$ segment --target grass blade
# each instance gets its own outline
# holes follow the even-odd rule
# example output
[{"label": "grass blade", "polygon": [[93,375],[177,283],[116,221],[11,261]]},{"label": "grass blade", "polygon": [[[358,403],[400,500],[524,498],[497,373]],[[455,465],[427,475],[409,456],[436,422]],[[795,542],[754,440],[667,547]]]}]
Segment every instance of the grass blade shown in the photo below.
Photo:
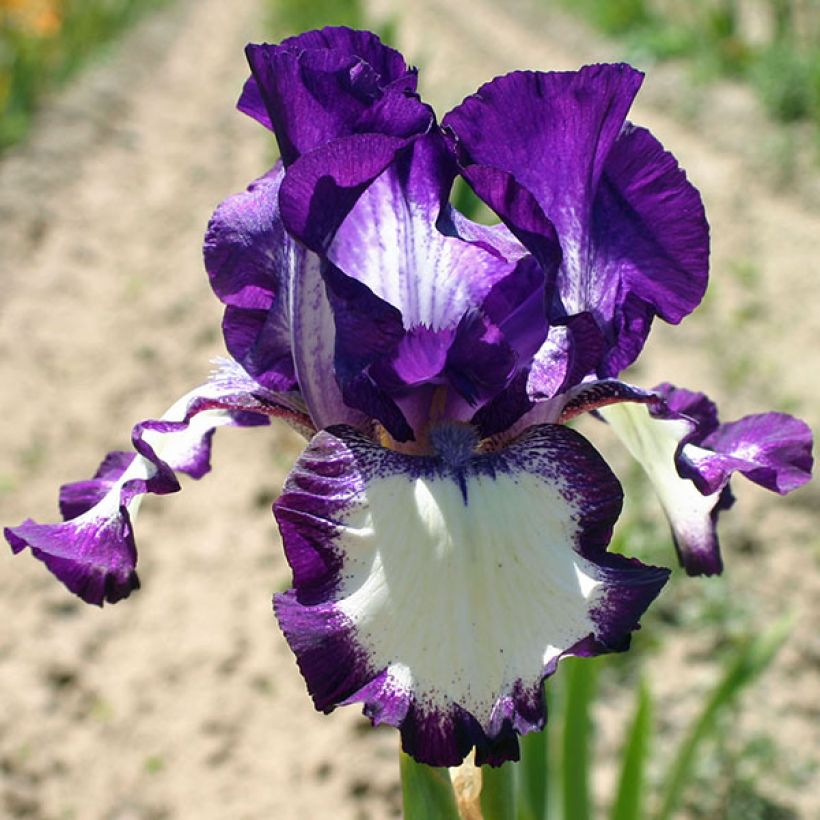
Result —
[{"label": "grass blade", "polygon": [[722,677],[708,699],[703,710],[682,743],[666,778],[657,820],[669,820],[676,810],[691,774],[692,764],[699,746],[716,728],[717,718],[736,700],[743,688],[749,684],[770,664],[789,632],[792,620],[790,616],[777,621],[768,631],[744,641],[728,664]]},{"label": "grass blade", "polygon": [[611,815],[612,820],[640,820],[643,816],[643,798],[646,785],[644,781],[645,764],[648,756],[652,730],[652,705],[651,696],[645,681],[641,681],[636,702],[635,712],[631,728],[625,744],[622,759],[622,766],[617,793]]}]

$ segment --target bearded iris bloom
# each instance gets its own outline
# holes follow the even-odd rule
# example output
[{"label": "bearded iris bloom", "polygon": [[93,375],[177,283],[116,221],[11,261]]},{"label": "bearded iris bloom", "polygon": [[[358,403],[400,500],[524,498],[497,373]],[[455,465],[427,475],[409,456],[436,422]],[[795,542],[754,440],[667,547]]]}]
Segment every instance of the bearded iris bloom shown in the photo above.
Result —
[{"label": "bearded iris bloom", "polygon": [[[600,454],[565,422],[591,410],[607,421],[650,475],[671,525],[680,561],[691,575],[720,572],[716,516],[730,504],[729,478],[734,471],[780,494],[804,484],[811,470],[811,434],[801,421],[771,412],[723,425],[707,397],[668,385],[643,390],[618,379],[640,353],[655,317],[676,324],[699,304],[707,284],[709,231],[699,195],[673,158],[648,131],[625,120],[643,75],[626,65],[596,65],[565,73],[514,72],[486,84],[440,121],[416,94],[416,71],[371,33],[329,27],[271,45],[248,46],[251,73],[238,107],[275,133],[282,159],[265,175],[218,207],[205,235],[205,264],[215,293],[225,306],[223,329],[230,360],[161,417],[133,428],[133,453],[112,452],[92,479],[62,487],[62,524],[23,523],[4,532],[15,553],[29,547],[68,588],[90,603],[116,602],[138,587],[133,519],[144,494],[176,492],[178,471],[198,478],[208,471],[211,438],[218,425],[260,425],[281,417],[310,439],[273,508],[293,576],[293,589],[274,597],[276,615],[319,710],[360,701],[371,721],[399,727],[405,750],[424,763],[454,766],[475,746],[477,763],[499,764],[518,755],[517,735],[539,729],[546,720],[542,684],[563,656],[621,651],[670,573],[607,550],[622,503],[622,488]],[[448,201],[459,175],[500,219],[494,226],[472,223]]]}]

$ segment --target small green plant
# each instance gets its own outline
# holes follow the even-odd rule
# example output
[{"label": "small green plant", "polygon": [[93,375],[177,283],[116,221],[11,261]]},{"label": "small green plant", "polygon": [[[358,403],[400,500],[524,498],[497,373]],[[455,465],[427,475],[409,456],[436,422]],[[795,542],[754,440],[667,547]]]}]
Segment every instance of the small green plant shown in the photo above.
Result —
[{"label": "small green plant", "polygon": [[753,44],[745,37],[741,27],[738,4],[733,0],[710,3],[680,4],[659,12],[643,0],[582,0],[578,2],[563,1],[565,7],[608,35],[622,38],[631,57],[640,60],[686,59],[691,63],[695,76],[703,81],[723,76],[735,77],[751,84],[770,116],[781,122],[810,121],[820,125],[820,52],[818,10],[812,5],[804,11],[810,20],[798,20],[793,13],[794,4],[783,0],[772,0],[770,13],[773,23],[768,41]]},{"label": "small green plant", "polygon": [[43,97],[66,82],[97,52],[141,16],[165,4],[167,0],[41,0],[23,0],[0,7],[0,151],[21,140],[27,133],[34,115]]},{"label": "small green plant", "polygon": [[347,26],[353,28],[362,27],[364,20],[364,12],[360,0],[268,0],[268,26],[277,39],[288,34],[295,34],[307,30],[328,26]]},{"label": "small green plant", "polygon": [[774,43],[761,51],[750,69],[750,77],[763,103],[770,115],[783,122],[793,122],[811,117],[820,118],[820,49],[805,53],[794,48],[793,44],[785,41]]}]

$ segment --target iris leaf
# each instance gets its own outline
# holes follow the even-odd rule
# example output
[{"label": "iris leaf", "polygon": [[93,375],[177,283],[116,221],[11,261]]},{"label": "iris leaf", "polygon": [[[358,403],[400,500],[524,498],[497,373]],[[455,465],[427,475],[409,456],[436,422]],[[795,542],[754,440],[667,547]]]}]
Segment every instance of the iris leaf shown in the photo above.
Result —
[{"label": "iris leaf", "polygon": [[519,781],[519,793],[518,820],[547,820],[548,780],[548,766],[549,724],[541,731],[528,734],[521,738],[521,759],[518,767]]},{"label": "iris leaf", "polygon": [[644,774],[646,762],[648,758],[652,727],[652,702],[650,693],[645,681],[641,681],[637,697],[634,718],[622,754],[622,766],[616,798],[611,813],[612,820],[640,820],[643,816],[643,798],[645,790]]},{"label": "iris leaf", "polygon": [[507,763],[499,767],[495,768],[488,766],[482,767],[482,784],[480,802],[483,820],[515,820],[515,766],[511,763]]},{"label": "iris leaf", "polygon": [[437,768],[418,763],[402,751],[400,765],[403,800],[403,817],[407,820],[460,820],[448,770],[444,768]]},{"label": "iris leaf", "polygon": [[588,775],[590,768],[590,750],[592,734],[590,711],[596,689],[597,666],[587,658],[569,658],[563,662],[565,666],[565,706],[562,751],[562,780],[563,816],[569,820],[587,820],[591,816]]},{"label": "iris leaf", "polygon": [[790,630],[792,621],[791,615],[779,620],[767,632],[747,638],[740,646],[727,665],[722,677],[708,699],[698,719],[692,724],[688,734],[684,739],[665,779],[659,811],[656,816],[657,820],[668,820],[673,817],[690,777],[692,765],[701,744],[717,728],[719,716],[736,701],[742,690],[769,666]]}]

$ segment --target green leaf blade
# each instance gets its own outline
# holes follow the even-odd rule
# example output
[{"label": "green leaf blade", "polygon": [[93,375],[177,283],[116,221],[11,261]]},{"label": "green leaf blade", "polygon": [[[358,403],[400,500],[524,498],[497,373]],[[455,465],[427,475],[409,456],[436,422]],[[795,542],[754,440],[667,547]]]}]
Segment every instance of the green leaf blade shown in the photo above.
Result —
[{"label": "green leaf blade", "polygon": [[482,785],[480,799],[483,820],[516,820],[515,777],[515,765],[511,763],[506,763],[499,767],[482,766]]},{"label": "green leaf blade", "polygon": [[650,692],[646,684],[642,680],[638,693],[633,721],[624,748],[622,759],[622,765],[617,792],[611,815],[611,820],[641,820],[644,816],[643,806],[646,788],[645,777],[645,767],[649,752],[652,730],[652,704]]},{"label": "green leaf blade", "polygon": [[460,820],[449,772],[446,768],[437,768],[418,763],[402,751],[400,763],[403,803],[403,817],[407,820]]},{"label": "green leaf blade", "polygon": [[542,731],[530,733],[521,738],[521,758],[518,769],[519,779],[519,797],[518,816],[519,820],[547,820],[548,810],[549,723]]},{"label": "green leaf blade", "polygon": [[566,700],[562,749],[562,780],[563,816],[568,820],[589,820],[591,813],[589,778],[592,735],[591,705],[595,697],[597,666],[588,658],[571,658],[562,662],[566,665]]},{"label": "green leaf blade", "polygon": [[691,726],[689,732],[682,742],[664,783],[657,820],[670,820],[677,809],[691,775],[692,766],[702,742],[712,734],[717,725],[718,719],[738,698],[742,690],[759,676],[770,664],[791,629],[792,617],[788,616],[778,621],[766,632],[749,638],[743,642],[727,665],[723,675],[709,697],[699,717]]}]

